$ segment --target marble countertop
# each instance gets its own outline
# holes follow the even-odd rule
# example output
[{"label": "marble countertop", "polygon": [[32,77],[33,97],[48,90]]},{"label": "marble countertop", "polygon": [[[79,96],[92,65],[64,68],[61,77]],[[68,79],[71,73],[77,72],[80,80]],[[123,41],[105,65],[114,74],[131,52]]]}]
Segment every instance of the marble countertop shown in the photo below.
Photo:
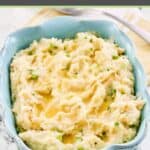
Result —
[{"label": "marble countertop", "polygon": [[[13,7],[9,8],[5,7],[1,7],[0,10],[0,21],[1,19],[0,26],[0,48],[1,48],[4,42],[4,40],[10,32],[12,32],[19,28],[20,28],[25,25],[28,20],[38,12],[41,8],[39,7],[16,7],[18,8]],[[14,141],[8,137],[4,129],[3,125],[0,120],[0,150],[17,150],[17,147]],[[139,148],[141,150],[149,150],[150,148],[150,141],[149,143],[150,135],[150,122],[148,125],[148,131],[146,137],[142,143]],[[142,15],[147,18],[150,18],[150,8],[142,8],[140,11],[141,15]],[[136,10],[136,8],[117,8],[118,11],[121,12]],[[111,10],[111,9],[112,8],[108,9]],[[138,11],[139,13],[139,8]],[[114,7],[113,9],[115,9]],[[121,13],[120,14],[121,16]]]}]

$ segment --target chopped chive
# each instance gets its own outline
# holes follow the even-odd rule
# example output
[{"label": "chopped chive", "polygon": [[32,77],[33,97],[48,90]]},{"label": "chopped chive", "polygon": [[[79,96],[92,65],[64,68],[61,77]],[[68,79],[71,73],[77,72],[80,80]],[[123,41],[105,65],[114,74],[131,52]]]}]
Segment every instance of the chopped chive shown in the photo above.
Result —
[{"label": "chopped chive", "polygon": [[63,131],[57,128],[56,130],[61,133],[63,132]]},{"label": "chopped chive", "polygon": [[35,48],[33,48],[28,51],[27,52],[28,55],[33,55],[35,51]]},{"label": "chopped chive", "polygon": [[112,58],[114,60],[118,59],[120,57],[116,55],[113,55]]},{"label": "chopped chive", "polygon": [[70,54],[68,53],[65,54],[67,55],[65,56],[70,57]]},{"label": "chopped chive", "polygon": [[55,55],[57,53],[53,51],[54,50],[49,49],[48,51],[51,55]]},{"label": "chopped chive", "polygon": [[84,150],[84,148],[82,147],[78,147],[78,149],[76,150]]},{"label": "chopped chive", "polygon": [[115,122],[114,124],[116,127],[119,126],[119,122]]},{"label": "chopped chive", "polygon": [[76,141],[82,141],[83,140],[82,137],[76,137]]},{"label": "chopped chive", "polygon": [[67,64],[66,69],[67,70],[69,70],[70,66],[70,64]]},{"label": "chopped chive", "polygon": [[107,108],[107,111],[111,111],[109,110],[111,109],[109,105]]},{"label": "chopped chive", "polygon": [[48,50],[49,53],[52,54],[53,54],[53,51],[52,50]]},{"label": "chopped chive", "polygon": [[129,79],[133,81],[134,79],[133,75],[132,77],[131,75]]},{"label": "chopped chive", "polygon": [[54,46],[54,49],[57,49],[58,47],[59,46]]},{"label": "chopped chive", "polygon": [[93,48],[90,48],[90,51],[93,51]]},{"label": "chopped chive", "polygon": [[65,45],[64,48],[65,51],[67,49],[67,45]]},{"label": "chopped chive", "polygon": [[93,39],[90,39],[90,43],[94,42],[93,41]]},{"label": "chopped chive", "polygon": [[78,75],[78,72],[74,72],[74,75]]},{"label": "chopped chive", "polygon": [[57,49],[59,47],[57,46],[52,43],[50,43],[49,48],[52,49]]},{"label": "chopped chive", "polygon": [[35,96],[35,93],[32,93],[33,96]]},{"label": "chopped chive", "polygon": [[58,131],[56,132],[62,133],[63,131],[59,129],[54,127],[54,128],[51,129],[54,131]]},{"label": "chopped chive", "polygon": [[38,79],[38,75],[34,74],[32,74],[31,77],[32,80],[37,80]]},{"label": "chopped chive", "polygon": [[33,54],[33,50],[29,51],[28,52],[28,53],[26,54],[31,55]]},{"label": "chopped chive", "polygon": [[65,66],[66,67],[61,70],[67,70],[67,72],[70,68],[70,63],[69,63]]},{"label": "chopped chive", "polygon": [[115,89],[111,87],[108,89],[108,94],[107,92],[108,96],[114,97],[116,94],[116,89]]},{"label": "chopped chive", "polygon": [[108,71],[110,71],[110,68],[105,69]]},{"label": "chopped chive", "polygon": [[30,79],[33,80],[37,80],[39,76],[34,72],[35,71],[31,69],[30,71],[29,69],[30,75]]},{"label": "chopped chive", "polygon": [[60,141],[63,141],[63,134],[59,134],[56,138]]},{"label": "chopped chive", "polygon": [[127,140],[123,140],[123,143],[127,143],[128,141]]},{"label": "chopped chive", "polygon": [[123,90],[119,91],[122,93],[120,94],[125,94],[125,91]]}]

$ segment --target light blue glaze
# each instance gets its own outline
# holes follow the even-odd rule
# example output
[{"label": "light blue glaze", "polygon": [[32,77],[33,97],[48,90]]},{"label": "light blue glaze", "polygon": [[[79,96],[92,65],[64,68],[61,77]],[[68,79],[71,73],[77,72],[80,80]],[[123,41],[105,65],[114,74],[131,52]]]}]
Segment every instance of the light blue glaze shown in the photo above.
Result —
[{"label": "light blue glaze", "polygon": [[148,95],[146,91],[145,78],[144,72],[141,66],[135,56],[135,49],[132,43],[128,37],[122,32],[119,29],[115,24],[109,21],[103,20],[80,20],[73,17],[69,17],[57,17],[46,22],[38,26],[27,28],[22,29],[9,35],[4,45],[3,51],[0,55],[0,69],[2,69],[0,76],[0,99],[3,106],[5,110],[5,117],[4,117],[6,125],[10,133],[16,140],[20,144],[18,144],[21,150],[27,150],[27,147],[21,140],[17,135],[15,130],[13,116],[11,110],[11,101],[10,92],[9,87],[10,89],[9,78],[9,65],[13,57],[18,50],[28,47],[30,43],[34,40],[38,40],[43,37],[50,38],[50,37],[65,38],[70,38],[74,36],[77,32],[92,31],[99,33],[103,38],[111,38],[123,48],[126,50],[126,53],[130,60],[132,64],[134,69],[135,81],[135,88],[136,94],[141,96],[146,102],[146,104],[142,113],[141,122],[140,128],[139,128],[137,136],[131,141],[125,144],[119,144],[111,145],[105,149],[110,150],[118,150],[122,149],[125,150],[129,150],[133,149],[141,142],[144,137],[146,129],[146,124],[148,117],[149,113],[148,100]]}]

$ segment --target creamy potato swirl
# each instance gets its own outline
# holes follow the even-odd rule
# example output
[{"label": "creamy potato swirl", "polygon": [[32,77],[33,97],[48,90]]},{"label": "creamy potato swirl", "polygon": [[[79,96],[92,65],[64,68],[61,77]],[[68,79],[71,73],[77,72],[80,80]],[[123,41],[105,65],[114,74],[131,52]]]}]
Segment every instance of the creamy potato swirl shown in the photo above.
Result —
[{"label": "creamy potato swirl", "polygon": [[110,40],[105,40],[95,35],[94,33],[85,32],[83,33],[78,33],[75,38],[62,40],[54,38],[48,39],[41,39],[39,42],[35,41],[27,48],[18,52],[14,57],[12,62],[10,75],[13,104],[13,110],[16,120],[17,127],[19,135],[26,144],[33,150],[100,150],[113,143],[124,143],[130,141],[135,137],[139,124],[141,111],[144,105],[144,101],[140,98],[136,97],[134,93],[134,77],[132,67],[127,57],[124,53],[124,50]]}]

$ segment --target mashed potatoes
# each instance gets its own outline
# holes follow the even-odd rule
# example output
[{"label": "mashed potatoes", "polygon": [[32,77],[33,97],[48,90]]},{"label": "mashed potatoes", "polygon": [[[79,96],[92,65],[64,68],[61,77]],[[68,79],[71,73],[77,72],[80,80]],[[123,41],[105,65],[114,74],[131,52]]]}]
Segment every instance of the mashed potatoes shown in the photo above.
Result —
[{"label": "mashed potatoes", "polygon": [[48,39],[41,39],[39,42],[35,41],[27,48],[17,53],[11,64],[11,84],[13,104],[13,111],[15,115],[17,127],[19,135],[28,146],[33,150],[100,150],[113,143],[124,143],[134,138],[139,124],[141,111],[144,105],[144,101],[134,96],[134,78],[131,65],[128,59],[124,54],[124,50],[116,45],[112,41],[107,41],[90,33],[78,33],[76,38],[63,40],[54,38]]}]

